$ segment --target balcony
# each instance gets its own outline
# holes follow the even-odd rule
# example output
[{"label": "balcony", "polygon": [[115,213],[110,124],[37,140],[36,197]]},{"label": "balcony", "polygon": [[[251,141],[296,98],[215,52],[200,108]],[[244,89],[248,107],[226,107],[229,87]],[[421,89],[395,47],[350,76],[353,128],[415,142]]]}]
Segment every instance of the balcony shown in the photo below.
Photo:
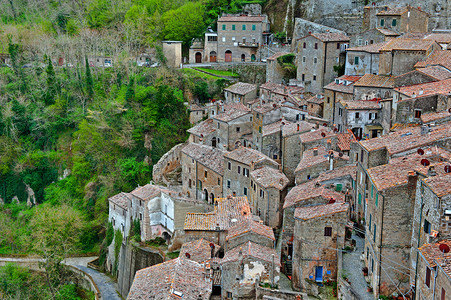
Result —
[{"label": "balcony", "polygon": [[257,48],[259,47],[259,43],[253,43],[247,42],[249,43],[243,42],[241,42],[237,44],[241,47],[253,48]]}]

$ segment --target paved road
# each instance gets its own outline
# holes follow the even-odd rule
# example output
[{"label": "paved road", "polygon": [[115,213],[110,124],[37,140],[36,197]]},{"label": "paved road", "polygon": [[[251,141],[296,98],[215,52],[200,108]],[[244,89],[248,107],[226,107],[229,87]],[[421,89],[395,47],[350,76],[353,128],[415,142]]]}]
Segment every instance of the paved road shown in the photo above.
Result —
[{"label": "paved road", "polygon": [[363,275],[362,268],[364,266],[362,261],[360,260],[360,256],[364,249],[364,239],[361,238],[353,234],[352,238],[356,240],[356,248],[354,252],[348,253],[343,254],[343,269],[346,273],[351,283],[351,287],[353,288],[354,292],[358,294],[361,300],[374,300],[373,294],[367,291],[367,283]]}]

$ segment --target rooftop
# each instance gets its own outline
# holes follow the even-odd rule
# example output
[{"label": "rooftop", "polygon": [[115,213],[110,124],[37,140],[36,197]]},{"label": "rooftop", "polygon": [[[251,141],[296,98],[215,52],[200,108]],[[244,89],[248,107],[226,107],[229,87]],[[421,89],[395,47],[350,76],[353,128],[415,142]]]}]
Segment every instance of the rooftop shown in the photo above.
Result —
[{"label": "rooftop", "polygon": [[285,55],[289,54],[291,53],[285,52],[279,52],[267,58],[267,61],[273,61],[278,59],[276,58],[278,58]]},{"label": "rooftop", "polygon": [[228,122],[250,113],[251,110],[247,107],[241,103],[234,103],[232,104],[227,104],[223,106],[223,111],[219,110],[217,115],[212,117],[214,118],[213,119],[219,120],[224,122]]},{"label": "rooftop", "polygon": [[[314,155],[315,150],[313,148],[305,151],[304,150],[303,155],[295,171],[298,172],[302,170],[306,169],[318,164],[324,163],[329,161],[329,151],[323,146],[318,146],[317,149],[317,155]],[[344,155],[340,157],[339,153],[335,151],[333,151],[334,155],[334,159],[350,160],[349,159],[348,155]]]},{"label": "rooftop", "polygon": [[127,299],[137,300],[152,299],[200,299],[210,299],[212,291],[212,286],[211,279],[204,274],[204,266],[190,259],[181,257],[137,271],[132,286],[128,295]]},{"label": "rooftop", "polygon": [[214,254],[219,251],[220,245],[215,244],[202,238],[202,239],[184,243],[181,247],[179,257],[187,257],[186,254],[189,253],[189,259],[201,263],[206,262],[212,258],[212,251],[211,244],[214,248]]},{"label": "rooftop", "polygon": [[404,33],[401,38],[405,38],[422,39],[433,40],[439,43],[443,43],[447,44],[451,42],[451,33],[433,33],[428,32],[424,33]]},{"label": "rooftop", "polygon": [[375,43],[367,45],[355,47],[348,48],[347,51],[368,52],[366,53],[379,53],[379,50],[388,43],[386,42],[382,42],[380,43]]},{"label": "rooftop", "polygon": [[348,166],[343,166],[330,171],[323,172],[320,176],[316,178],[316,182],[322,183],[328,181],[345,177],[351,177],[355,182],[356,178],[357,168],[355,165],[346,165]]},{"label": "rooftop", "polygon": [[220,150],[220,149],[209,146],[191,143],[182,148],[182,152],[186,154],[192,158],[206,167],[214,171],[219,174],[223,175],[224,151]]},{"label": "rooftop", "polygon": [[311,130],[315,128],[315,125],[311,123],[304,121],[299,121],[296,123],[290,123],[283,126],[283,130],[282,133],[284,137],[286,136],[290,136],[294,134],[306,132],[310,132]]},{"label": "rooftop", "polygon": [[266,160],[273,163],[274,165],[278,165],[278,163],[273,160],[259,151],[249,148],[241,146],[234,150],[225,154],[224,156],[228,158],[242,163],[248,165]]},{"label": "rooftop", "polygon": [[303,92],[304,88],[302,87],[295,86],[291,86],[280,84],[273,83],[269,81],[265,83],[260,86],[260,89],[265,89],[277,94],[288,96],[290,94],[298,94]]},{"label": "rooftop", "polygon": [[228,240],[247,233],[252,232],[269,239],[274,241],[275,237],[272,228],[270,227],[250,219],[247,219],[237,224],[229,229],[227,235],[226,240]]},{"label": "rooftop", "polygon": [[199,123],[193,127],[187,130],[189,133],[195,135],[199,137],[205,137],[212,133],[216,131],[216,128],[214,128],[213,123],[213,119],[209,118]]},{"label": "rooftop", "polygon": [[376,14],[376,15],[380,16],[394,16],[398,15],[399,16],[409,11],[410,10],[416,10],[425,14],[427,14],[427,13],[423,11],[418,7],[418,8],[410,6],[396,7],[389,7],[387,6]]},{"label": "rooftop", "polygon": [[312,96],[308,98],[307,99],[306,101],[310,103],[318,104],[319,105],[324,103],[324,98],[325,97],[319,98],[316,96]]},{"label": "rooftop", "polygon": [[288,185],[289,181],[285,174],[280,171],[273,168],[266,166],[264,166],[255,170],[250,173],[251,178],[259,185],[264,187],[265,189],[270,188],[275,188],[281,191]]},{"label": "rooftop", "polygon": [[266,20],[266,16],[258,15],[242,15],[238,16],[230,15],[224,15],[218,19],[218,22],[263,22]]},{"label": "rooftop", "polygon": [[376,28],[376,30],[377,30],[381,33],[386,36],[399,36],[399,33],[396,32],[385,28]]},{"label": "rooftop", "polygon": [[257,85],[253,84],[246,83],[240,82],[238,82],[226,88],[224,88],[224,91],[227,91],[232,93],[241,95],[245,95],[257,89]]},{"label": "rooftop", "polygon": [[371,87],[392,88],[394,87],[394,77],[392,76],[386,76],[370,74],[366,74],[360,78],[354,85],[355,86]]},{"label": "rooftop", "polygon": [[329,139],[332,137],[336,136],[336,134],[332,132],[329,128],[325,128],[323,127],[316,130],[300,134],[300,138],[302,143],[306,143],[324,139]]},{"label": "rooftop", "polygon": [[280,106],[274,103],[265,103],[265,101],[261,101],[263,102],[263,104],[259,104],[253,107],[252,110],[258,113],[264,114],[270,111],[275,110],[279,108],[280,108]]},{"label": "rooftop", "polygon": [[443,253],[439,248],[441,244],[444,244],[451,248],[451,239],[447,239],[434,244],[426,244],[419,248],[419,250],[423,257],[424,257],[431,267],[436,267],[438,263],[449,278],[451,276],[451,251],[447,253]]},{"label": "rooftop", "polygon": [[447,50],[435,50],[423,61],[421,61],[415,64],[415,68],[423,68],[429,66],[436,65],[440,65],[448,69],[449,70],[451,70],[451,51]]},{"label": "rooftop", "polygon": [[229,197],[223,198],[218,198],[214,200],[218,203],[214,206],[214,211],[209,213],[187,213],[185,219],[184,230],[202,230],[206,231],[227,230],[235,224],[249,218],[252,218],[248,201],[246,197]]},{"label": "rooftop", "polygon": [[425,83],[412,85],[408,86],[398,87],[394,90],[409,97],[423,97],[431,95],[440,94],[447,94],[451,92],[451,78],[445,80]]},{"label": "rooftop", "polygon": [[427,178],[423,179],[423,181],[438,197],[442,197],[451,194],[451,173],[446,173],[444,170],[445,166],[451,166],[449,163],[439,163],[434,165],[437,175],[435,176],[431,176]]},{"label": "rooftop", "polygon": [[262,135],[265,136],[273,134],[282,130],[284,126],[291,124],[292,123],[288,121],[283,119],[278,121],[265,125],[262,127]]},{"label": "rooftop", "polygon": [[351,142],[355,142],[357,141],[352,131],[348,130],[348,132],[346,133],[338,133],[337,136],[337,147],[342,151],[350,151],[350,146]]},{"label": "rooftop", "polygon": [[348,101],[344,100],[340,100],[339,102],[345,109],[350,110],[371,110],[382,109],[377,101],[363,100],[354,100]]},{"label": "rooftop", "polygon": [[336,202],[331,204],[319,205],[303,207],[299,207],[295,209],[295,213],[294,218],[302,220],[306,220],[323,217],[324,216],[343,212],[347,212],[349,208],[349,204],[342,202]]},{"label": "rooftop", "polygon": [[421,126],[406,128],[383,136],[358,142],[368,151],[371,151],[386,148],[389,155],[392,155],[425,146],[432,145],[438,141],[451,138],[451,123],[446,123],[438,126],[430,127],[430,132],[421,136]]},{"label": "rooftop", "polygon": [[285,198],[284,206],[283,207],[284,209],[291,206],[303,201],[315,198],[321,198],[324,202],[333,199],[339,202],[344,202],[344,194],[335,191],[327,188],[319,184],[315,184],[320,181],[317,179],[315,179],[296,186],[291,189]]},{"label": "rooftop", "polygon": [[451,112],[445,111],[441,111],[443,112],[437,112],[422,114],[420,118],[423,123],[429,123],[440,120],[444,119],[451,120]]},{"label": "rooftop", "polygon": [[417,69],[417,71],[425,74],[438,80],[444,80],[450,78],[451,78],[451,71],[442,66],[436,65],[432,66],[429,66],[425,68],[421,68]]},{"label": "rooftop", "polygon": [[241,257],[245,258],[250,257],[271,263],[274,259],[274,264],[280,267],[280,260],[278,255],[275,249],[260,245],[249,241],[249,242],[234,248],[226,252],[224,257],[221,262],[222,264],[233,261],[240,261]]},{"label": "rooftop", "polygon": [[[337,78],[332,82],[325,86],[324,85],[324,89],[332,90],[335,91],[348,94],[353,94],[353,87],[354,83],[358,81],[361,77],[362,76],[354,76],[344,75],[342,76]],[[338,79],[338,84],[337,82]]]},{"label": "rooftop", "polygon": [[380,49],[381,52],[386,51],[395,51],[399,50],[404,51],[425,51],[430,49],[436,42],[434,40],[414,39],[410,39],[396,38],[389,41],[382,47]]},{"label": "rooftop", "polygon": [[345,42],[350,40],[350,39],[347,35],[340,33],[334,33],[328,32],[330,33],[315,33],[309,34],[314,37],[324,42]]},{"label": "rooftop", "polygon": [[131,200],[132,197],[133,196],[128,193],[120,192],[122,193],[120,193],[109,198],[108,200],[114,204],[126,210],[128,209],[128,204]]}]

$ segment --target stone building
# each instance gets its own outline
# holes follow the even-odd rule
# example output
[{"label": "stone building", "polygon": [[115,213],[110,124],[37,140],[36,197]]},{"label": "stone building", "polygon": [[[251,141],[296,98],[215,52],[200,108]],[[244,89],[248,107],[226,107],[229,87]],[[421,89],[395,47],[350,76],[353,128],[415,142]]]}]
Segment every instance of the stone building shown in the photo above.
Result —
[{"label": "stone building", "polygon": [[377,20],[375,25],[379,28],[385,28],[399,33],[412,32],[428,32],[428,21],[429,17],[427,13],[423,11],[419,8],[409,6],[401,7],[392,7],[384,6],[376,15]]},{"label": "stone building", "polygon": [[287,187],[289,182],[288,178],[281,171],[268,166],[264,166],[251,172],[250,175],[251,180],[249,200],[251,211],[262,219],[266,225],[275,228],[280,228],[282,221],[282,208],[287,191]]},{"label": "stone building", "polygon": [[193,40],[193,41],[189,50],[189,64],[202,63],[216,63],[218,54],[218,33],[213,31],[211,28],[208,28],[204,35],[204,40],[197,39]]},{"label": "stone building", "polygon": [[272,228],[268,226],[264,225],[259,222],[250,219],[246,219],[230,228],[227,233],[226,242],[226,251],[227,251],[250,242],[271,248],[275,247],[275,237]]},{"label": "stone building", "polygon": [[[366,222],[365,257],[365,264],[369,269],[370,282],[376,296],[381,295],[389,296],[393,289],[396,288],[404,292],[409,291],[409,274],[399,269],[410,269],[411,236],[417,183],[419,177],[418,173],[427,173],[428,167],[424,166],[426,160],[431,163],[450,158],[450,153],[439,148],[425,149],[424,155],[412,154],[406,157],[393,159],[387,164],[368,169],[367,173],[369,178],[368,185],[369,192],[365,199],[366,211],[365,218]],[[388,268],[392,271],[387,272]]]},{"label": "stone building", "polygon": [[420,255],[417,272],[417,279],[415,283],[416,291],[415,299],[437,299],[444,300],[448,299],[451,292],[451,253],[449,250],[451,246],[451,239],[446,239],[433,244],[427,244],[419,248]]},{"label": "stone building", "polygon": [[254,170],[264,166],[268,166],[277,170],[278,170],[280,166],[277,162],[256,150],[241,146],[234,150],[224,155],[224,171],[223,190],[223,194],[226,195],[249,196],[250,182],[251,184],[250,173]]},{"label": "stone building", "polygon": [[303,156],[300,162],[295,171],[295,180],[296,184],[300,184],[316,178],[321,174],[327,171],[339,168],[349,163],[349,157],[335,151],[331,149],[327,149],[323,146],[320,146],[304,151]]},{"label": "stone building", "polygon": [[433,82],[447,79],[451,77],[451,71],[442,66],[437,65],[435,66],[430,66],[423,68],[419,68],[414,70],[395,77],[395,87],[400,87],[419,84]]},{"label": "stone building", "polygon": [[219,110],[218,114],[212,117],[214,126],[216,131],[216,136],[212,137],[211,141],[211,145],[226,150],[230,150],[234,149],[240,145],[250,143],[252,140],[252,117],[251,110],[241,103],[232,103],[234,104],[223,105]]},{"label": "stone building", "polygon": [[383,42],[379,43],[376,43],[363,46],[348,48],[346,52],[345,73],[346,75],[361,76],[368,74],[372,74],[377,75],[379,72],[379,58],[380,54],[379,50],[388,42]]},{"label": "stone building", "polygon": [[205,271],[205,265],[184,257],[180,257],[175,259],[143,269],[137,272],[127,299],[131,300],[146,299],[174,299],[181,298],[202,300],[209,300],[212,293],[212,281],[209,275]]},{"label": "stone building", "polygon": [[376,101],[364,101],[360,100],[354,101],[348,101],[342,100],[337,103],[334,121],[339,132],[346,132],[349,128],[357,139],[378,137],[382,134],[381,117],[381,105]]},{"label": "stone building", "polygon": [[335,106],[338,101],[343,100],[353,100],[354,86],[353,88],[354,83],[358,81],[362,76],[354,76],[344,75],[337,78],[333,81],[325,86],[324,87],[324,98],[323,115],[324,119],[328,120],[332,124],[334,124],[334,118]]},{"label": "stone building", "polygon": [[306,99],[307,105],[307,111],[310,116],[321,118],[323,117],[324,97],[323,95],[319,94],[315,95]]},{"label": "stone building", "polygon": [[217,126],[215,128],[214,124],[213,119],[209,118],[209,119],[202,121],[196,125],[186,131],[190,134],[189,138],[189,142],[193,143],[202,144],[214,147],[218,147],[217,142],[216,134],[216,130]]},{"label": "stone building", "polygon": [[344,64],[345,54],[345,50],[349,43],[349,37],[340,33],[322,33],[318,34],[312,33],[297,40],[297,51],[296,55],[297,67],[297,80],[302,81],[307,92],[316,93],[321,93],[325,85],[333,81],[336,76],[334,66],[339,66]]},{"label": "stone building", "polygon": [[385,76],[370,74],[364,74],[358,81],[354,83],[354,100],[370,100],[380,98],[384,99],[387,98],[391,98],[392,96],[394,85],[394,76]]},{"label": "stone building", "polygon": [[401,34],[385,28],[373,28],[368,30],[360,32],[355,34],[350,37],[350,47],[357,47],[369,45],[386,42],[397,37]]},{"label": "stone building", "polygon": [[171,67],[172,68],[180,68],[180,67],[182,63],[182,41],[163,41],[163,52],[167,60],[167,66]]},{"label": "stone building", "polygon": [[224,89],[225,103],[235,103],[240,102],[245,105],[247,105],[249,101],[253,100],[257,98],[257,85],[253,84],[238,82]]},{"label": "stone building", "polygon": [[280,259],[273,247],[267,247],[249,241],[226,252],[224,257],[220,262],[222,269],[222,299],[255,299],[255,287],[257,280],[263,284],[269,284],[274,287],[278,284],[280,277]]},{"label": "stone building", "polygon": [[282,158],[282,150],[281,146],[283,138],[282,136],[283,128],[288,125],[292,124],[291,122],[281,119],[281,120],[265,125],[261,127],[262,129],[256,132],[254,132],[253,137],[255,141],[254,144],[256,148],[262,153],[280,163]]},{"label": "stone building", "polygon": [[190,143],[181,150],[182,181],[182,190],[184,195],[198,200],[202,200],[211,204],[214,204],[214,198],[223,197],[223,192],[222,187],[223,177],[224,151],[213,147],[192,143]]},{"label": "stone building", "polygon": [[245,197],[234,197],[230,196],[225,198],[215,198],[214,208],[213,212],[203,213],[187,213],[184,225],[184,233],[185,242],[196,240],[203,238],[212,242],[218,244],[222,247],[225,245],[227,230],[239,223],[252,218],[252,216],[247,198]]},{"label": "stone building", "polygon": [[286,101],[293,101],[297,104],[298,101],[292,97],[296,95],[300,97],[304,92],[303,87],[294,85],[296,86],[287,85],[268,81],[260,86],[260,98],[264,101],[268,103],[275,103],[279,105]]},{"label": "stone building", "polygon": [[218,36],[218,49],[217,62],[251,62],[259,60],[258,51],[261,46],[268,43],[269,29],[269,22],[266,15],[223,15],[217,20]]},{"label": "stone building", "polygon": [[322,127],[321,128],[309,132],[303,133],[299,136],[301,141],[300,153],[300,157],[302,157],[304,152],[305,151],[316,147],[323,146],[328,149],[335,149],[337,142],[337,135],[328,128]]},{"label": "stone building", "polygon": [[282,84],[284,81],[284,74],[282,66],[278,61],[277,59],[282,56],[283,56],[290,53],[283,52],[279,52],[271,56],[266,59],[266,80],[267,82],[271,82],[277,84]]},{"label": "stone building", "polygon": [[420,68],[424,68],[430,66],[441,66],[449,70],[451,69],[451,55],[450,51],[442,50],[436,50],[423,60],[417,62],[414,67],[417,69]]},{"label": "stone building", "polygon": [[295,222],[293,248],[293,275],[292,282],[294,288],[313,294],[316,289],[311,289],[312,284],[322,283],[328,280],[336,281],[338,274],[338,253],[344,246],[345,242],[346,226],[348,218],[349,204],[345,203],[335,202],[335,203],[305,207],[298,207],[295,211]]},{"label": "stone building", "polygon": [[206,115],[205,110],[206,112],[206,108],[198,105],[196,104],[191,104],[189,109],[190,113],[190,123],[192,124],[196,124],[203,120],[204,116]]}]

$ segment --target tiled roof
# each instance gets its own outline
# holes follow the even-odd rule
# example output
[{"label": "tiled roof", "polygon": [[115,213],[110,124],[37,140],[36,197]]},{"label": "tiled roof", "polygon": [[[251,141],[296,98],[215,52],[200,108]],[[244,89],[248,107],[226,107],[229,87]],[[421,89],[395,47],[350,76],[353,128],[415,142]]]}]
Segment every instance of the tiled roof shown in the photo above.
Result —
[{"label": "tiled roof", "polygon": [[246,197],[227,197],[225,198],[218,198],[214,200],[218,203],[214,206],[214,211],[209,213],[187,213],[185,219],[184,230],[197,230],[214,231],[218,226],[220,230],[226,230],[236,223],[252,217],[248,201]]},{"label": "tiled roof", "polygon": [[345,109],[350,110],[370,110],[381,109],[381,108],[377,101],[361,100],[341,100],[339,101]]},{"label": "tiled roof", "polygon": [[227,235],[226,240],[228,240],[247,233],[252,232],[269,239],[274,241],[275,237],[273,231],[271,227],[265,225],[250,219],[247,219],[242,222],[238,223],[234,226],[229,229]]},{"label": "tiled roof", "polygon": [[207,261],[211,259],[212,250],[210,245],[212,244],[214,247],[214,254],[218,252],[220,248],[220,246],[202,238],[202,239],[184,243],[181,247],[179,257],[187,257],[187,253],[190,255],[189,259],[197,262],[202,263]]},{"label": "tiled roof", "polygon": [[235,103],[231,104],[228,104],[223,106],[223,111],[219,110],[217,115],[212,118],[225,122],[228,122],[250,113],[251,110],[247,107],[241,103]]},{"label": "tiled roof", "polygon": [[190,106],[190,110],[193,111],[200,111],[205,109],[205,107],[202,107],[194,103],[195,104],[191,104]]},{"label": "tiled roof", "polygon": [[312,33],[311,36],[315,37],[320,40],[324,42],[337,42],[344,41],[342,42],[349,41],[350,39],[347,35],[340,33]]},{"label": "tiled roof", "polygon": [[226,88],[224,88],[224,91],[227,91],[232,93],[241,95],[245,95],[257,89],[257,85],[253,84],[246,83],[240,82],[238,82]]},{"label": "tiled roof", "polygon": [[292,123],[288,121],[283,119],[263,126],[262,129],[262,135],[265,136],[270,135],[274,133],[282,131],[281,130],[281,126],[282,128],[285,126],[290,124]]},{"label": "tiled roof", "polygon": [[348,47],[347,51],[354,51],[372,53],[379,53],[379,50],[388,43],[386,42],[382,42],[380,43],[376,43],[362,46],[349,48]]},{"label": "tiled roof", "polygon": [[298,94],[303,92],[305,88],[296,86],[291,86],[269,82],[266,82],[260,86],[260,89],[265,89],[277,94],[287,96],[291,94]]},{"label": "tiled roof", "polygon": [[328,84],[329,85],[324,86],[324,89],[332,90],[335,91],[348,94],[353,94],[353,87],[354,83],[358,81],[361,77],[362,76],[354,76],[344,75],[338,78],[339,82],[340,82],[344,80],[352,83],[345,85],[344,82],[340,83],[337,84],[335,80]]},{"label": "tiled roof", "polygon": [[300,135],[301,142],[305,143],[314,141],[318,140],[327,139],[337,135],[335,133],[331,132],[331,130],[323,127],[318,129],[314,131],[304,133]]},{"label": "tiled roof", "polygon": [[385,9],[384,9],[378,12],[376,15],[387,15],[391,16],[396,15],[400,15],[408,11],[408,8],[406,7],[387,7],[386,11]]},{"label": "tiled roof", "polygon": [[441,112],[436,112],[424,114],[422,114],[420,118],[423,123],[428,123],[436,121],[443,119],[446,119],[451,120],[451,113],[447,111],[443,111]]},{"label": "tiled roof", "polygon": [[234,150],[225,154],[224,156],[231,159],[242,163],[248,165],[266,160],[271,162],[275,165],[279,164],[273,160],[259,151],[249,148],[241,146]]},{"label": "tiled roof", "polygon": [[189,133],[200,137],[205,137],[212,133],[216,131],[216,128],[214,128],[213,123],[213,119],[209,119],[203,121],[191,128],[187,130]]},{"label": "tiled roof", "polygon": [[126,210],[128,210],[128,203],[132,201],[131,200],[132,196],[128,193],[120,192],[122,193],[120,193],[109,198],[108,200],[114,204],[117,205]]},{"label": "tiled roof", "polygon": [[[308,132],[315,128],[315,125],[311,123],[304,121],[299,121],[296,123],[291,123],[284,126],[283,127],[282,135],[285,137],[286,136],[290,136],[294,134]],[[298,127],[299,125],[299,129],[298,131]]]},{"label": "tiled roof", "polygon": [[449,159],[450,153],[440,148],[431,148],[429,149],[425,149],[425,155],[420,155],[416,153],[404,157],[393,159],[387,164],[371,168],[367,170],[368,175],[376,187],[378,191],[380,191],[400,185],[408,184],[408,172],[416,170],[421,171],[425,167],[421,163],[422,159],[427,159],[431,162],[436,162],[445,159]]},{"label": "tiled roof", "polygon": [[425,33],[404,33],[401,37],[401,38],[420,39],[432,40],[437,42],[438,43],[442,43],[447,44],[451,42],[451,33],[433,33],[427,32]]},{"label": "tiled roof", "polygon": [[347,212],[349,208],[349,204],[342,202],[336,202],[331,204],[319,205],[303,207],[299,207],[295,209],[295,213],[294,218],[302,220],[306,220],[323,217],[324,216],[343,212]]},{"label": "tiled roof", "polygon": [[296,186],[291,189],[285,198],[284,206],[283,207],[284,209],[291,206],[303,201],[315,198],[320,198],[324,201],[327,201],[331,199],[334,199],[339,202],[344,202],[344,194],[335,191],[327,188],[324,186],[315,184],[320,181],[316,179]]},{"label": "tiled roof", "polygon": [[408,39],[396,38],[389,41],[382,47],[380,49],[381,52],[386,51],[394,51],[398,50],[405,51],[425,51],[431,48],[436,42],[432,40],[416,39]]},{"label": "tiled roof", "polygon": [[451,173],[445,173],[444,168],[451,165],[450,163],[440,163],[434,165],[437,175],[435,176],[431,176],[427,178],[423,179],[423,181],[438,197],[442,197],[451,194]]},{"label": "tiled roof", "polygon": [[451,71],[443,67],[443,66],[436,65],[434,66],[429,66],[425,68],[421,68],[417,69],[417,71],[425,74],[438,80],[444,80],[450,78],[451,78]]},{"label": "tiled roof", "polygon": [[131,288],[127,298],[131,300],[142,300],[153,299],[157,300],[170,299],[210,299],[212,291],[212,286],[211,279],[204,274],[205,270],[203,265],[186,258],[181,257],[137,271]]},{"label": "tiled roof", "polygon": [[242,15],[244,16],[223,16],[218,19],[218,22],[263,22],[266,20],[266,16],[259,16],[257,15],[253,16],[247,15],[249,16]]},{"label": "tiled roof", "polygon": [[423,61],[421,61],[415,64],[415,68],[423,68],[427,66],[436,65],[440,65],[448,69],[449,70],[451,70],[451,51],[447,50],[435,50]]},{"label": "tiled roof", "polygon": [[276,109],[280,108],[280,106],[274,103],[265,103],[261,105],[260,104],[253,107],[252,108],[253,111],[263,114]]},{"label": "tiled roof", "polygon": [[190,143],[182,149],[182,152],[186,154],[192,158],[206,167],[214,171],[219,174],[223,175],[224,151],[220,150],[220,149],[204,145],[194,144],[196,143]]},{"label": "tiled roof", "polygon": [[263,167],[255,170],[250,173],[251,178],[259,185],[265,188],[275,188],[279,190],[282,190],[288,185],[289,181],[285,174],[280,171],[273,168],[267,166],[263,166]]},{"label": "tiled roof", "polygon": [[306,99],[308,100],[305,100],[309,103],[311,103],[318,104],[319,105],[324,103],[324,97],[322,98],[318,98],[317,96],[313,96]]},{"label": "tiled roof", "polygon": [[349,129],[347,133],[338,133],[337,136],[337,147],[342,151],[350,151],[350,146],[351,142],[355,142],[357,140],[352,132]]},{"label": "tiled roof", "polygon": [[423,97],[431,95],[440,94],[447,94],[451,92],[451,78],[445,80],[433,82],[418,84],[407,86],[399,87],[395,88],[395,92],[396,91],[410,97]]},{"label": "tiled roof", "polygon": [[399,36],[399,33],[396,32],[385,28],[376,28],[376,30],[377,30],[381,33],[386,36]]},{"label": "tiled roof", "polygon": [[354,181],[356,180],[356,176],[357,168],[355,165],[346,165],[348,166],[343,166],[339,168],[329,171],[323,173],[318,177],[315,180],[320,183],[331,180],[345,177],[350,176]]},{"label": "tiled roof", "polygon": [[370,151],[387,148],[389,155],[403,152],[420,147],[424,147],[435,143],[440,140],[451,138],[451,123],[447,123],[433,127],[430,127],[430,132],[424,135],[421,135],[421,130],[420,126],[412,127],[397,131],[383,136],[358,142],[367,150]]},{"label": "tiled roof", "polygon": [[275,60],[280,57],[291,53],[283,52],[279,52],[267,58],[267,62],[268,61],[272,60],[271,61]]},{"label": "tiled roof", "polygon": [[249,257],[272,263],[274,257],[274,264],[280,267],[280,260],[278,255],[275,249],[260,245],[249,241],[247,243],[234,248],[226,252],[224,257],[221,261],[221,265],[222,264],[234,261],[239,261],[241,256],[244,258]]},{"label": "tiled roof", "polygon": [[386,76],[370,74],[366,74],[360,78],[354,85],[355,86],[372,87],[389,88],[393,88],[394,86],[394,77],[392,76]]},{"label": "tiled roof", "polygon": [[419,248],[419,250],[424,258],[426,259],[430,266],[434,268],[439,264],[448,277],[451,277],[451,251],[447,253],[443,253],[439,248],[441,244],[444,244],[451,248],[451,239],[447,239],[434,244],[426,244]]},{"label": "tiled roof", "polygon": [[189,202],[201,202],[201,200],[198,200],[184,197],[180,192],[171,189],[163,186],[156,185],[150,184],[146,184],[148,185],[136,187],[130,194],[144,201],[147,201],[159,196],[162,192],[173,198],[173,200]]},{"label": "tiled roof", "polygon": [[[319,146],[315,148],[317,148],[317,152],[318,152],[316,156],[314,154],[314,149],[310,149],[303,152],[303,155],[295,171],[298,172],[316,165],[329,161],[329,151],[323,146]],[[342,155],[344,156],[340,157],[338,152],[334,151],[333,150],[334,155],[334,159],[339,160],[349,160],[349,157],[346,155]]]}]

